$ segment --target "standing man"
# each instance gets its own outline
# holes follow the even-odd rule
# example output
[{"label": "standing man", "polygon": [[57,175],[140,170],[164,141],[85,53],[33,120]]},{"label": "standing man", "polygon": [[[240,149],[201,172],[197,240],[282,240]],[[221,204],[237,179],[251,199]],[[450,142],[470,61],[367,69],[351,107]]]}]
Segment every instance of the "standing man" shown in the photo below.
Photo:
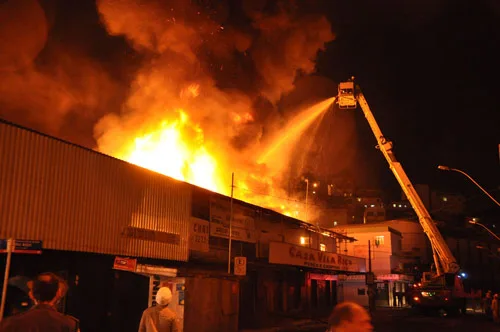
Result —
[{"label": "standing man", "polygon": [[156,299],[157,305],[149,308],[144,311],[139,326],[139,332],[177,332],[179,331],[176,314],[172,310],[168,308],[172,298],[171,290],[167,287],[161,287],[156,294]]},{"label": "standing man", "polygon": [[79,332],[79,321],[73,317],[62,314],[57,311],[56,306],[65,293],[67,287],[64,282],[53,273],[43,273],[36,278],[31,285],[29,295],[36,305],[28,311],[10,317],[4,320],[0,326],[0,332],[16,332],[20,331],[41,332],[49,331],[54,332]]},{"label": "standing man", "polygon": [[328,320],[329,328],[326,332],[369,332],[373,331],[373,327],[371,323],[371,318],[367,311],[361,306],[352,302],[343,302],[335,307]]}]

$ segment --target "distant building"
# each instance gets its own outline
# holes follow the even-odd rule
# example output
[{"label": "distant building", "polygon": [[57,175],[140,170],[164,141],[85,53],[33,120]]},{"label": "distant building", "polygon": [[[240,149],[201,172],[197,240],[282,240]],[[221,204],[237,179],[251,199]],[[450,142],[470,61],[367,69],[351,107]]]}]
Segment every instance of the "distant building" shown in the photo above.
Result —
[{"label": "distant building", "polygon": [[[416,184],[414,187],[425,206],[431,214],[438,215],[460,215],[464,213],[466,200],[463,195],[456,193],[448,193],[432,190],[427,184]],[[408,201],[404,193],[402,193],[402,202],[408,202]]]},{"label": "distant building", "polygon": [[329,228],[335,227],[340,225],[344,225],[348,224],[351,220],[349,210],[346,208],[325,208],[322,212],[321,216],[318,220],[318,224],[320,227]]},{"label": "distant building", "polygon": [[[394,305],[394,294],[398,292],[404,292],[409,284],[414,278],[423,265],[427,265],[431,262],[430,247],[425,234],[418,222],[402,220],[393,220],[383,222],[360,225],[349,225],[336,227],[332,229],[347,235],[356,238],[356,242],[343,244],[340,249],[344,254],[365,257],[368,267],[368,241],[370,241],[372,254],[371,259],[372,271],[376,274],[377,294],[377,305]],[[350,300],[363,304],[366,299],[356,296],[352,291]],[[359,287],[362,280],[351,280],[350,287]]]},{"label": "distant building", "polygon": [[466,200],[464,196],[459,194],[453,193],[447,193],[432,191],[430,201],[431,199],[431,211],[435,214],[439,214],[460,215],[464,213],[465,209],[465,204]]}]

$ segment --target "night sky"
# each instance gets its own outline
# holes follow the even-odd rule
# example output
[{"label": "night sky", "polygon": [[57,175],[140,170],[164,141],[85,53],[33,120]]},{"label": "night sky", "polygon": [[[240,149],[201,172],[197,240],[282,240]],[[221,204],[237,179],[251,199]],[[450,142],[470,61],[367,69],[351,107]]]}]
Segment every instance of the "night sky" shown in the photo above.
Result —
[{"label": "night sky", "polygon": [[[311,1],[308,10],[325,14],[336,37],[318,56],[315,75],[326,77],[334,83],[355,76],[386,137],[393,141],[396,154],[414,183],[429,183],[438,189],[461,192],[471,199],[469,203],[487,209],[495,206],[460,174],[436,170],[440,164],[462,169],[475,178],[496,197],[500,197],[499,156],[500,130],[498,77],[500,73],[500,3],[494,0],[372,1],[349,0],[345,1]],[[50,45],[61,45],[75,53],[83,54],[99,63],[100,68],[125,90],[143,58],[132,49],[122,37],[110,37],[101,23],[94,2],[89,0],[69,1],[43,0],[43,5],[50,25],[49,40],[36,61],[43,64],[44,56],[55,50]],[[367,174],[365,187],[382,187],[397,196],[399,189],[380,152],[374,149],[375,140],[362,114],[358,111],[356,122],[358,152],[356,158],[359,169]],[[93,148],[93,124],[101,114],[90,110],[82,113],[72,113],[65,115],[63,126],[57,130],[56,136]],[[223,7],[231,24],[246,24],[240,12],[240,1],[201,1],[193,1],[213,14]],[[14,113],[4,108],[0,114],[3,118],[47,132],[51,129],[40,124],[44,121],[28,116],[19,106]],[[126,93],[118,88],[106,102],[106,108],[118,108]]]},{"label": "night sky", "polygon": [[[346,1],[332,6],[329,13],[338,38],[328,48],[328,52],[321,59],[319,67],[328,76],[337,79],[351,75],[355,75],[385,135],[394,142],[396,154],[414,183],[430,183],[439,188],[463,192],[468,197],[474,197],[474,202],[489,208],[496,206],[467,179],[458,173],[444,172],[436,169],[437,165],[446,165],[466,171],[493,194],[499,197],[500,164],[497,145],[500,141],[500,124],[498,90],[498,77],[500,73],[500,3],[493,1],[440,1],[384,1],[380,2],[360,1]],[[363,152],[377,167],[378,152],[371,149],[373,141],[367,132],[360,145],[367,149]],[[392,183],[390,174],[383,165],[378,171],[385,183]],[[360,131],[369,132],[366,125]]]}]

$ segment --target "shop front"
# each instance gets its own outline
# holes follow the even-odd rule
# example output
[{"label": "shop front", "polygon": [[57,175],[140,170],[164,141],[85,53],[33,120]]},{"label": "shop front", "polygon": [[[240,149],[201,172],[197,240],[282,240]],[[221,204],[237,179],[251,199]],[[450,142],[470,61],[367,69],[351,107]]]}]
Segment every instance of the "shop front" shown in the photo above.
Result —
[{"label": "shop front", "polygon": [[[366,263],[364,258],[349,256],[328,252],[313,249],[282,242],[271,242],[269,248],[269,263],[297,267],[302,273],[303,282],[297,282],[294,274],[289,274],[295,278],[291,279],[286,273],[282,279],[283,288],[288,290],[284,295],[283,303],[293,303],[293,308],[299,308],[305,311],[316,312],[327,311],[343,298],[339,291],[338,275],[349,273],[357,274],[366,272]],[[297,288],[298,284],[302,287]]]},{"label": "shop front", "polygon": [[407,301],[405,295],[409,285],[413,282],[414,278],[413,276],[401,274],[386,274],[382,275],[378,275],[376,281],[377,289],[376,298],[376,302],[377,306],[403,307],[407,305]]},{"label": "shop front", "polygon": [[[147,284],[149,289],[147,296],[148,302],[147,307],[156,306],[157,304],[155,300],[158,290],[162,287],[168,287],[172,293],[172,298],[169,307],[176,315],[180,332],[184,330],[185,284],[186,280],[182,277],[178,277],[178,269],[154,265],[138,264],[136,258],[131,258],[115,257],[113,269],[117,271],[117,278],[135,280],[135,284]],[[133,278],[129,275],[127,277],[127,272],[138,277]],[[144,287],[140,288],[144,291]]]}]

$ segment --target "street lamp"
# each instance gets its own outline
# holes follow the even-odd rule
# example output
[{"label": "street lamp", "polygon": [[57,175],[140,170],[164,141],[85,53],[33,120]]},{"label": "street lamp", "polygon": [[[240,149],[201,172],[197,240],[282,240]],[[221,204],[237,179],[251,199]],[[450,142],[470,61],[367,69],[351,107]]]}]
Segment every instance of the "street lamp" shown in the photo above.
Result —
[{"label": "street lamp", "polygon": [[307,211],[308,203],[308,193],[309,183],[309,179],[306,178],[305,180],[306,184],[306,189],[305,206],[305,220],[303,221],[307,222],[308,215]]},{"label": "street lamp", "polygon": [[462,174],[468,178],[471,181],[479,188],[493,201],[499,206],[500,206],[500,203],[493,197],[478,183],[469,175],[465,172],[459,169],[452,168],[447,166],[440,165],[439,164],[438,169],[446,171],[454,171]]},{"label": "street lamp", "polygon": [[478,225],[484,228],[485,229],[493,236],[498,240],[500,241],[500,237],[498,236],[488,228],[484,225],[480,223],[473,219],[472,219],[468,221],[469,223],[474,225]]}]

